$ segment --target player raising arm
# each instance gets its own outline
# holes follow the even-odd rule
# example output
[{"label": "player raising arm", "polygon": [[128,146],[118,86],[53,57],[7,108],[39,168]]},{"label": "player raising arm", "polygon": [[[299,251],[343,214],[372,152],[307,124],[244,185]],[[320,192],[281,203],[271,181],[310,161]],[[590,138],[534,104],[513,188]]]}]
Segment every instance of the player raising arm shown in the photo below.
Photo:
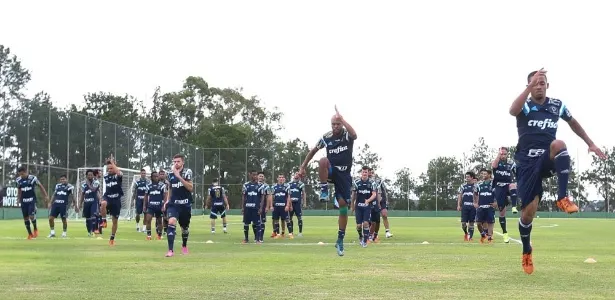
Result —
[{"label": "player raising arm", "polygon": [[124,194],[122,186],[123,175],[116,164],[112,155],[106,162],[107,166],[107,174],[104,175],[104,183],[106,188],[103,197],[101,204],[101,210],[103,225],[103,227],[106,227],[106,215],[109,214],[112,218],[112,228],[109,243],[110,247],[115,245],[115,236],[117,232],[119,215],[121,210],[121,199]]},{"label": "player raising arm", "polygon": [[558,199],[556,203],[560,210],[569,213],[574,213],[578,211],[578,207],[568,197],[567,188],[570,169],[570,159],[565,143],[561,140],[556,139],[559,118],[567,122],[574,133],[578,135],[589,146],[589,152],[595,153],[602,159],[606,158],[605,154],[594,144],[578,121],[573,117],[564,103],[560,100],[546,96],[546,92],[549,87],[545,69],[529,73],[527,80],[528,84],[523,92],[513,101],[508,113],[516,117],[518,134],[519,138],[515,155],[517,174],[518,192],[521,203],[521,214],[519,222],[519,231],[523,246],[522,265],[525,272],[530,275],[534,270],[530,240],[533,220],[543,193],[542,180],[557,173],[558,191]]}]

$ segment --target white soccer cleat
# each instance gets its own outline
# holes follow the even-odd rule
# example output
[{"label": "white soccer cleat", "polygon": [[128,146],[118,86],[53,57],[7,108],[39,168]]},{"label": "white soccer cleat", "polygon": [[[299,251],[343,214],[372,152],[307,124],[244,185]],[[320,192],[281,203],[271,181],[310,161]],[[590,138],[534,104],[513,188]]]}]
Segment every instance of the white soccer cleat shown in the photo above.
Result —
[{"label": "white soccer cleat", "polygon": [[385,236],[386,238],[390,238],[393,237],[393,234],[389,233],[391,232],[386,232]]},{"label": "white soccer cleat", "polygon": [[300,233],[299,232],[298,237],[303,237],[303,235],[304,234]]},{"label": "white soccer cleat", "polygon": [[67,233],[65,232],[63,232],[61,236],[62,238],[66,238],[67,237]]},{"label": "white soccer cleat", "polygon": [[48,235],[47,238],[55,238],[55,234],[52,233]]},{"label": "white soccer cleat", "polygon": [[211,234],[215,234],[216,233],[214,229],[213,231],[212,229]]}]

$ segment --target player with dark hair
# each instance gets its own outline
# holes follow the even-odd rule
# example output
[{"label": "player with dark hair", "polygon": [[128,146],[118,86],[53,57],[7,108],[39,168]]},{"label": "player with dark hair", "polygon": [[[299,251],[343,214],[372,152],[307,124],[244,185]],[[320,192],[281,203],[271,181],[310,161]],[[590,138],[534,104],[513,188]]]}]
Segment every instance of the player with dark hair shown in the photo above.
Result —
[{"label": "player with dark hair", "polygon": [[[68,183],[67,177],[65,175],[61,175],[59,179],[59,183],[56,184],[54,194],[49,205],[50,212],[49,213],[49,219],[50,233],[48,238],[55,238],[55,232],[54,228],[55,224],[55,218],[61,217],[63,225],[63,229],[62,238],[65,238],[67,235],[67,213],[69,198],[73,195],[74,187]],[[78,214],[79,209],[77,201],[74,200],[75,199],[73,196],[73,200],[75,206],[75,210]]]},{"label": "player with dark hair", "polygon": [[476,185],[475,180],[476,175],[470,171],[465,173],[465,181],[467,182],[459,187],[458,192],[457,210],[461,212],[461,223],[462,229],[464,233],[464,241],[472,241],[474,232],[474,224],[476,216],[476,209],[474,205],[475,199],[475,195],[474,193],[477,189]]},{"label": "player with dark hair", "polygon": [[81,190],[79,203],[79,207],[83,208],[83,218],[85,219],[86,227],[89,237],[96,233],[102,233],[98,229],[102,228],[98,219],[100,215],[100,201],[101,197],[100,182],[95,177],[95,172],[92,170],[86,170],[86,180],[81,183]]},{"label": "player with dark hair", "polygon": [[[94,224],[91,228],[91,232],[102,235],[103,231],[103,221],[101,212],[102,210],[101,204],[102,202],[102,194],[103,190],[99,187],[103,186],[99,183],[104,182],[102,171],[96,170],[91,170],[93,175],[93,180],[97,180],[98,184],[97,192],[99,197],[96,199],[97,205],[94,215],[94,220],[95,220]],[[86,180],[87,178],[87,170],[86,172]],[[83,200],[79,203],[83,204]],[[86,220],[86,228],[87,226],[87,218]]]},{"label": "player with dark hair", "polygon": [[274,238],[284,237],[280,233],[280,220],[286,223],[288,228],[289,234],[289,238],[292,239],[294,238],[293,233],[293,228],[290,222],[288,213],[291,208],[291,202],[290,197],[289,186],[286,182],[286,178],[283,174],[279,174],[277,178],[277,184],[272,187],[271,188],[273,200],[272,221],[274,225]]},{"label": "player with dark hair", "polygon": [[[140,169],[140,178],[133,182],[133,190],[132,201],[135,205],[135,214],[136,228],[137,232],[140,232],[140,216],[144,213],[143,208],[144,210],[144,199],[148,189],[148,182],[146,177],[146,173],[145,169]],[[146,230],[146,226],[145,217],[142,226],[143,232],[147,231]]]},{"label": "player with dark hair", "polygon": [[350,201],[352,182],[351,170],[353,162],[353,148],[354,142],[357,138],[357,134],[350,124],[342,117],[336,107],[336,114],[332,117],[331,122],[332,130],[322,136],[316,145],[307,155],[300,168],[300,173],[303,177],[306,174],[305,169],[316,153],[321,149],[326,148],[327,157],[319,159],[319,175],[321,191],[320,201],[329,201],[328,181],[334,183],[335,189],[335,198],[339,208],[338,231],[338,235],[336,243],[336,248],[339,256],[344,256],[344,246],[343,242],[345,235],[348,219],[348,206]]},{"label": "player with dark hair", "polygon": [[[503,234],[503,241],[508,244],[510,239],[507,232],[506,219],[506,206],[511,202],[512,202],[512,209],[513,213],[517,213],[516,202],[517,204],[516,198],[517,196],[516,185],[513,181],[513,175],[515,171],[515,163],[507,161],[508,157],[508,149],[505,147],[501,147],[492,164],[493,174],[494,174],[493,183],[495,190],[495,198],[498,206],[499,214],[499,222],[501,226]],[[510,196],[511,201],[508,200]]]},{"label": "player with dark hair", "polygon": [[245,183],[242,188],[242,205],[241,203],[244,228],[244,238],[241,242],[245,244],[249,242],[248,235],[250,223],[252,226],[255,243],[261,243],[261,225],[262,219],[259,213],[261,206],[261,201],[263,201],[262,186],[258,181],[258,176],[256,171],[253,170],[249,172],[250,181]]},{"label": "player with dark hair", "polygon": [[480,242],[484,243],[486,239],[490,243],[492,243],[493,231],[495,212],[495,208],[497,204],[495,201],[494,188],[492,182],[492,171],[481,168],[480,173],[482,181],[478,184],[474,186],[474,206],[476,209],[476,221],[481,225],[479,229],[481,230],[481,238]]},{"label": "player with dark hair", "polygon": [[203,206],[207,208],[207,209],[211,209],[210,213],[211,225],[211,233],[215,235],[215,223],[218,216],[222,219],[223,225],[223,231],[226,235],[227,231],[227,222],[226,213],[229,208],[229,204],[227,195],[224,187],[220,186],[217,178],[212,181],[212,185],[209,189],[206,201]]},{"label": "player with dark hair", "polygon": [[351,206],[352,210],[355,214],[357,230],[359,237],[360,246],[367,247],[370,229],[369,223],[371,218],[372,205],[372,201],[377,201],[377,189],[376,185],[369,177],[369,168],[363,167],[361,174],[361,178],[353,182],[352,193],[351,200],[352,198],[352,204]]},{"label": "player with dark hair", "polygon": [[103,226],[106,229],[107,223],[106,217],[108,213],[112,218],[112,228],[109,243],[110,247],[115,245],[115,236],[117,232],[118,224],[118,219],[120,215],[121,207],[121,199],[124,194],[122,186],[123,175],[116,164],[113,156],[106,160],[107,170],[107,174],[104,175],[105,191],[102,198],[101,205],[101,211]]},{"label": "player with dark hair", "polygon": [[300,180],[300,176],[298,173],[294,175],[293,180],[289,184],[289,193],[292,206],[289,213],[290,224],[294,229],[293,215],[297,215],[298,227],[299,232],[297,236],[301,237],[303,228],[302,212],[302,208],[306,208],[306,196],[305,187],[304,183]]},{"label": "player with dark hair", "polygon": [[527,80],[528,84],[525,89],[514,101],[508,112],[517,119],[517,126],[519,138],[515,155],[519,196],[521,201],[521,214],[519,222],[519,230],[523,246],[522,267],[527,274],[531,274],[534,269],[532,257],[532,247],[530,241],[533,220],[543,193],[542,180],[557,174],[558,188],[558,196],[557,205],[560,210],[569,213],[578,212],[578,206],[568,197],[567,188],[570,170],[570,159],[565,143],[561,140],[556,139],[559,118],[566,121],[574,132],[589,146],[589,152],[595,153],[602,159],[607,158],[601,149],[596,146],[576,119],[571,114],[567,107],[561,100],[547,97],[545,92],[549,87],[545,69],[529,73]]},{"label": "player with dark hair", "polygon": [[[266,183],[265,178],[265,174],[263,171],[259,171],[257,176],[261,191],[261,196],[262,198],[260,202],[259,214],[261,218],[261,223],[259,237],[259,241],[263,243],[266,222],[267,214],[272,208],[272,196],[271,187]],[[271,237],[274,237],[276,235],[272,233]]]},{"label": "player with dark hair", "polygon": [[164,206],[168,219],[168,230],[167,234],[168,246],[168,251],[165,257],[172,257],[174,254],[174,244],[176,228],[178,222],[182,231],[182,254],[187,255],[188,251],[187,243],[189,236],[189,227],[191,219],[191,209],[193,185],[192,180],[193,174],[191,169],[184,167],[185,160],[183,154],[176,154],[173,158],[173,163],[172,174],[168,175],[171,188]]},{"label": "player with dark hair", "polygon": [[[16,180],[18,190],[17,201],[21,208],[25,226],[28,233],[28,239],[32,239],[38,237],[37,221],[36,217],[37,209],[36,205],[37,201],[35,191],[36,186],[40,189],[46,203],[48,202],[48,196],[47,192],[36,176],[29,174],[26,168],[22,166],[18,168],[18,176]],[[34,231],[32,231],[30,224],[32,224]]]},{"label": "player with dark hair", "polygon": [[151,172],[151,183],[148,184],[145,196],[143,202],[143,209],[146,213],[144,217],[144,222],[146,225],[147,240],[151,240],[151,226],[152,218],[156,217],[156,227],[157,239],[161,241],[162,231],[162,214],[163,216],[162,208],[163,204],[167,198],[168,191],[165,182],[159,180],[158,172]]},{"label": "player with dark hair", "polygon": [[[171,186],[166,173],[164,169],[160,169],[158,175],[159,173],[158,179],[166,185],[167,191],[170,191]],[[168,224],[168,219],[167,214],[163,212],[162,224],[163,230],[163,234],[165,235],[167,234]],[[158,226],[158,225],[159,224],[155,225]]]}]

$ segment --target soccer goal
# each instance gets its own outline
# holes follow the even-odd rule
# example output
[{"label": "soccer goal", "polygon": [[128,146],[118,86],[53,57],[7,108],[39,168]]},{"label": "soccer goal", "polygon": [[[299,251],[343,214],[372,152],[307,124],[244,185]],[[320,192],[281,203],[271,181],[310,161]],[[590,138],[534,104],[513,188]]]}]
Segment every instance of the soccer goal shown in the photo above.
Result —
[{"label": "soccer goal", "polygon": [[[134,186],[134,182],[140,178],[140,171],[138,170],[123,168],[119,168],[123,175],[122,190],[123,188],[124,195],[121,200],[121,210],[119,219],[124,220],[129,220],[133,218],[135,213],[135,204],[133,200]],[[75,186],[75,196],[78,200],[83,191],[82,186],[86,179],[86,170],[98,170],[101,175],[99,179],[103,195],[106,189],[104,183],[104,179],[103,177],[106,172],[106,166],[102,167],[90,167],[78,168],[78,174]],[[77,215],[73,209],[68,217],[72,219],[81,219],[81,213]]]}]

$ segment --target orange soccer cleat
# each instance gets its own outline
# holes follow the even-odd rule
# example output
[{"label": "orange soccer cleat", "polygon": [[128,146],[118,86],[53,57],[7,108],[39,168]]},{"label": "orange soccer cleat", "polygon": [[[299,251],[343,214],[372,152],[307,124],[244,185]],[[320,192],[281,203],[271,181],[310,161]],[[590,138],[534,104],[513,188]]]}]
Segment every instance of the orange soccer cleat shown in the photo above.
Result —
[{"label": "orange soccer cleat", "polygon": [[523,254],[522,259],[522,265],[524,272],[528,274],[532,274],[534,270],[533,262],[532,257],[532,253],[527,253],[529,254]]},{"label": "orange soccer cleat", "polygon": [[114,245],[115,247],[115,240],[109,240],[109,246],[113,247]]},{"label": "orange soccer cleat", "polygon": [[480,242],[481,244],[485,243],[485,242],[487,238],[486,236],[481,236]]},{"label": "orange soccer cleat", "polygon": [[39,234],[38,230],[34,230],[33,233],[33,237],[36,238],[37,238]]},{"label": "orange soccer cleat", "polygon": [[579,209],[577,205],[567,197],[564,197],[556,202],[559,209],[562,211],[570,214],[578,212]]},{"label": "orange soccer cleat", "polygon": [[35,239],[33,238],[35,237],[31,234],[29,234],[27,238],[29,240]]},{"label": "orange soccer cleat", "polygon": [[464,234],[464,241],[469,241],[469,234]]}]

